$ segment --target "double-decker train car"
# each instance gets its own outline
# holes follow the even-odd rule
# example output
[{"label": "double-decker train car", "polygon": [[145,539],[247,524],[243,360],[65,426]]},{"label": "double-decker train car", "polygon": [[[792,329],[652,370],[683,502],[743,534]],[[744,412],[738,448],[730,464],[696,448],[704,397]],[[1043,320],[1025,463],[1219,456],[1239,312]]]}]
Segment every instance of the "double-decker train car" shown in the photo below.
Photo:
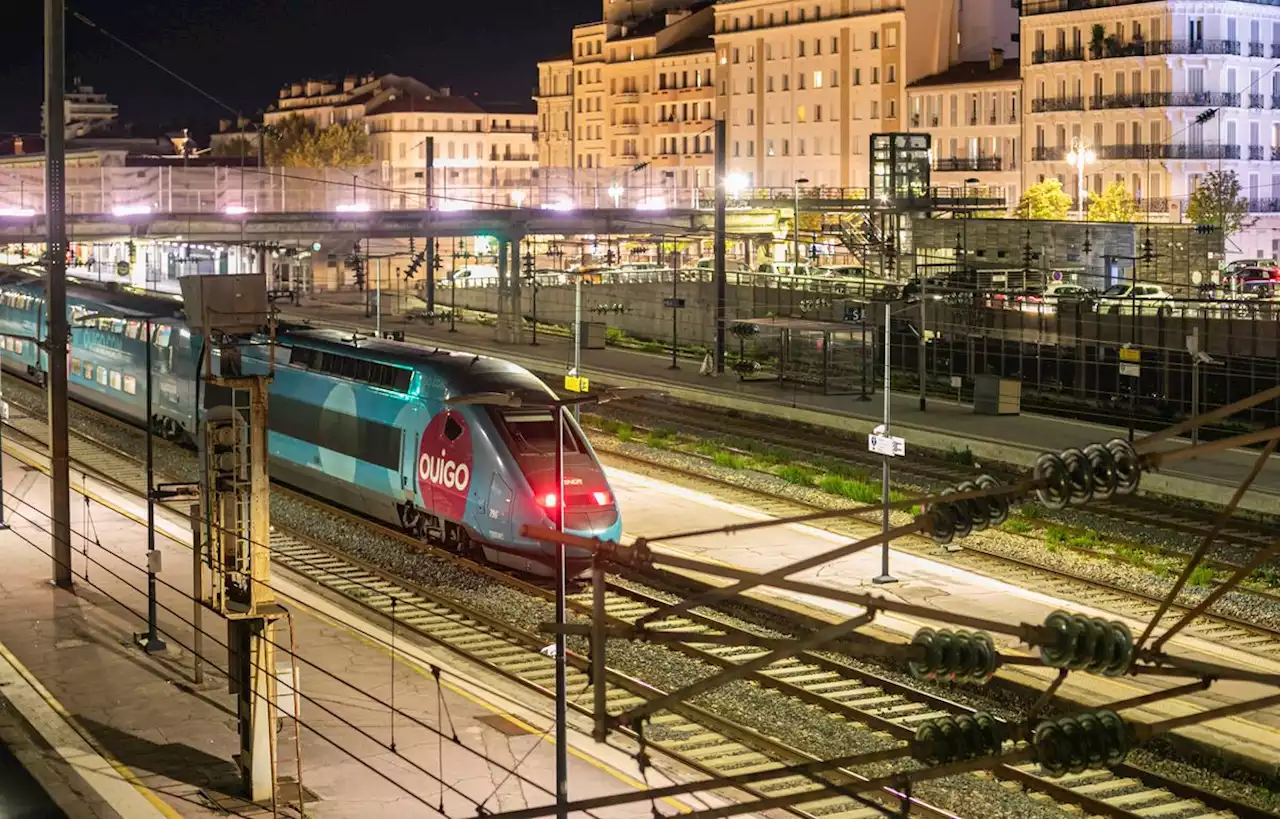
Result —
[{"label": "double-decker train car", "polygon": [[[543,543],[521,536],[523,524],[552,525],[560,499],[554,474],[557,434],[552,392],[527,370],[500,359],[302,327],[285,327],[277,331],[275,376],[269,388],[269,444],[271,478],[461,552],[481,554],[495,564],[538,574],[550,573],[552,553]],[[153,426],[174,438],[195,438],[199,417],[199,367],[203,340],[186,326],[179,300],[116,291],[96,285],[73,283],[67,289],[73,329],[69,389],[72,398],[141,425],[146,419],[145,374],[146,317],[153,317]],[[622,523],[612,491],[585,435],[567,413],[563,423],[565,528],[572,534],[618,540]],[[47,361],[28,339],[44,337],[44,282],[23,273],[0,274],[0,360],[7,371],[42,380]],[[480,393],[508,394],[520,399],[504,407],[482,404],[448,405],[449,398]],[[267,346],[246,344],[243,355],[245,371],[266,371]],[[566,555],[573,574],[586,567],[587,554],[571,548]]]}]

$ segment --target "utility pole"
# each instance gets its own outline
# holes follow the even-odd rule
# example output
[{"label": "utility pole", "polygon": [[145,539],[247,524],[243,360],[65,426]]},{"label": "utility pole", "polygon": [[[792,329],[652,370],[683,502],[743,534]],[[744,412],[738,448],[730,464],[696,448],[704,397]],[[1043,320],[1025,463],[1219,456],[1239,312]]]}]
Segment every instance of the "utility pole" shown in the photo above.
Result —
[{"label": "utility pole", "polygon": [[166,646],[157,633],[157,596],[156,575],[159,570],[160,555],[155,546],[155,507],[156,495],[154,483],[154,449],[153,444],[154,422],[153,387],[153,349],[154,344],[152,319],[148,316],[145,321],[145,395],[147,424],[145,458],[147,511],[148,607],[148,629],[146,633],[138,636],[138,642],[149,655],[165,650]]},{"label": "utility pole", "polygon": [[[434,263],[436,251],[436,241],[433,234],[429,230],[426,239],[425,261],[428,273],[426,285],[426,300],[428,313],[432,313],[435,308],[435,270]],[[430,211],[434,210],[433,187],[434,149],[434,137],[428,136],[425,140],[425,165],[424,169],[425,195],[424,209]]]},{"label": "utility pole", "polygon": [[727,286],[726,259],[727,161],[727,121],[721,117],[714,122],[715,178],[715,192],[714,274],[716,285],[715,373],[719,375],[724,374],[726,338],[726,292]]},{"label": "utility pole", "polygon": [[51,501],[51,526],[54,584],[68,589],[72,586],[68,422],[68,329],[66,287],[65,160],[65,0],[45,0],[45,83],[46,193],[47,245],[49,253],[47,289],[48,329],[46,339],[48,362],[48,409],[52,492]]},{"label": "utility pole", "polygon": [[[888,438],[892,437],[891,424],[891,379],[890,375],[891,361],[890,335],[891,313],[891,301],[885,300],[883,340],[884,350],[883,394],[883,435]],[[882,532],[887,533],[890,527],[890,455],[883,456],[882,473]],[[897,582],[890,572],[890,543],[887,538],[881,543],[882,559],[882,573],[871,581],[878,586]]]}]

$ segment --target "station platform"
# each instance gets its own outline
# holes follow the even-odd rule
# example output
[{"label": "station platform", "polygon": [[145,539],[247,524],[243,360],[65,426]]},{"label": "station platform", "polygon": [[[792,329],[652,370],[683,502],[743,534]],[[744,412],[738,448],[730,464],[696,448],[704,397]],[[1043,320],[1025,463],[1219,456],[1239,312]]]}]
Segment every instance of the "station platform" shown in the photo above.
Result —
[{"label": "station platform", "polygon": [[[48,516],[49,488],[43,461],[6,440],[3,461],[9,527],[0,538],[0,744],[14,741],[4,715],[27,725],[29,739],[13,752],[37,771],[53,770],[60,783],[40,782],[47,794],[65,790],[57,806],[40,800],[39,788],[12,781],[0,751],[0,816],[119,819],[272,815],[271,804],[244,803],[235,756],[239,751],[234,697],[226,689],[225,622],[208,611],[204,615],[204,681],[193,677],[190,522],[158,508],[157,545],[162,557],[158,624],[167,649],[150,655],[137,646],[134,633],[145,631],[145,503],[72,470],[73,589],[53,587]],[[554,804],[555,751],[551,740],[551,703],[469,673],[455,658],[400,637],[393,656],[387,645],[390,635],[300,579],[278,570],[271,581],[292,616],[300,664],[302,789],[307,815],[321,819],[366,819],[370,816],[474,816],[478,813]],[[641,775],[630,756],[614,745],[600,745],[576,729],[570,731],[570,799],[618,793],[673,781],[659,768]],[[716,795],[693,795],[668,802],[640,802],[599,812],[600,819],[639,819],[724,804]],[[282,718],[277,766],[282,798],[298,794],[293,719]],[[278,647],[290,645],[283,624],[274,639]],[[385,705],[393,687],[397,717]],[[447,727],[443,740],[429,728]],[[32,813],[7,808],[32,804]],[[288,660],[277,648],[279,667]]]},{"label": "station platform", "polygon": [[[879,393],[869,403],[850,395],[831,396],[785,387],[773,381],[743,381],[730,372],[717,377],[699,375],[699,363],[682,361],[680,370],[670,370],[670,356],[613,348],[582,351],[582,373],[598,385],[652,389],[681,401],[736,410],[864,435],[883,422],[883,399]],[[892,430],[907,440],[908,457],[913,446],[942,452],[967,447],[980,462],[989,461],[1030,468],[1041,453],[1127,437],[1127,429],[1029,413],[1012,416],[975,415],[972,406],[930,397],[925,411],[920,411],[918,395],[891,395]],[[407,340],[499,356],[545,376],[554,387],[572,364],[572,343],[568,339],[540,334],[538,346],[497,343],[494,329],[472,322],[458,323],[452,333],[447,323],[405,322],[401,316],[383,315],[382,329],[405,331]],[[1143,478],[1143,491],[1225,505],[1256,459],[1256,451],[1232,450],[1183,462]],[[283,317],[332,327],[372,330],[375,320],[365,317],[363,308],[311,300],[305,307],[287,307]],[[1266,514],[1280,514],[1280,456],[1274,456],[1240,503],[1240,508]]]},{"label": "station platform", "polygon": [[[716,499],[696,491],[616,469],[608,469],[609,479],[622,511],[626,537],[658,538],[649,542],[652,549],[761,573],[846,545],[850,538],[799,524],[666,541],[659,538],[684,528],[706,529],[769,519],[768,515]],[[890,572],[899,582],[883,586],[871,583],[881,568],[881,549],[874,548],[788,576],[792,579],[851,592],[879,594],[898,601],[1009,623],[1041,624],[1052,611],[1063,610],[1125,622],[1136,636],[1146,623],[1058,598],[908,553],[890,550]],[[1280,776],[1280,707],[1184,728],[1175,735],[1180,746],[1271,777]],[[1095,708],[1187,682],[1178,678],[1110,678],[1078,672],[1069,675],[1058,692],[1057,701],[1083,708]],[[1274,693],[1276,689],[1247,682],[1218,681],[1206,692],[1163,701],[1124,712],[1123,717],[1149,723]],[[1280,673],[1280,662],[1183,633],[1169,641],[1168,653],[1268,673]],[[785,591],[757,588],[750,595],[820,620],[834,623],[863,612],[848,604]],[[945,622],[881,613],[872,625],[859,630],[899,642],[908,641],[922,626],[946,627]],[[996,673],[999,679],[1022,690],[1045,691],[1058,672],[1050,668],[1006,665]],[[996,635],[997,645],[1016,650],[1017,640]],[[868,524],[865,535],[880,531]]]}]

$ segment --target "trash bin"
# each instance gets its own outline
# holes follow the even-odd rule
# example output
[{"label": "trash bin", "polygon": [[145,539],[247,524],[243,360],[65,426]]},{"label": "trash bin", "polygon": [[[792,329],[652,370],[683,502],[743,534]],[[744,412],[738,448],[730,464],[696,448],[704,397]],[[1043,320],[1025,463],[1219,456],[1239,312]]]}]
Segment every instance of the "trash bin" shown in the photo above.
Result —
[{"label": "trash bin", "polygon": [[580,349],[606,349],[607,325],[603,322],[580,321],[579,339]]},{"label": "trash bin", "polygon": [[1020,404],[1021,382],[1015,379],[1009,379],[991,375],[975,375],[974,380],[974,414],[1003,415],[1016,415],[1020,413]]}]

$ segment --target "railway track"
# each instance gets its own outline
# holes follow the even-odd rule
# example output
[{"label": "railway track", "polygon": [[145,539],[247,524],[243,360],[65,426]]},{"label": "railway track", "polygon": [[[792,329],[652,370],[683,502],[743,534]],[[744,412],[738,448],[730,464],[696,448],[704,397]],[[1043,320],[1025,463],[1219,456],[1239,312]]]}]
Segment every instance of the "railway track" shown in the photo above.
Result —
[{"label": "railway track", "polygon": [[[1020,586],[1109,611],[1142,622],[1148,622],[1156,613],[1163,599],[1104,581],[1082,577],[1039,564],[985,549],[975,539],[967,539],[961,551],[940,554],[934,542],[921,537],[898,539],[894,547],[939,562],[943,561]],[[649,471],[670,476],[686,486],[705,488],[708,493],[776,517],[788,517],[831,508],[744,487],[738,484],[616,451],[597,450],[603,461],[614,459]],[[1224,614],[1210,613],[1197,618],[1185,630],[1188,634],[1275,660],[1280,660],[1280,632]],[[861,527],[847,520],[816,521],[812,525],[854,538],[866,535],[868,526],[879,527],[879,521],[862,517]],[[1171,625],[1190,609],[1186,605],[1171,605],[1160,621],[1163,626]]]},{"label": "railway track", "polygon": [[[800,425],[781,426],[777,423],[735,413],[727,419],[724,412],[685,404],[675,405],[655,399],[608,405],[609,417],[624,421],[631,417],[648,417],[668,428],[713,440],[732,438],[749,439],[776,448],[827,461],[836,460],[874,470],[880,468],[881,458],[869,452],[861,442],[826,431],[819,431]],[[1179,505],[1173,506],[1157,498],[1135,495],[1104,504],[1089,505],[1088,514],[1112,520],[1123,527],[1135,524],[1175,536],[1199,539],[1209,533],[1216,511]],[[974,477],[975,468],[936,460],[901,459],[894,462],[895,474],[908,476],[928,486],[951,486]],[[1274,538],[1273,526],[1237,515],[1219,533],[1217,543],[1253,550],[1270,545]],[[983,470],[1006,483],[1025,475],[987,464]],[[1142,543],[1144,549],[1185,556],[1182,552]],[[1228,561],[1217,561],[1223,568],[1239,565]]]},{"label": "railway track", "polygon": [[[353,604],[393,621],[398,633],[444,649],[542,697],[553,695],[554,661],[540,652],[548,640],[354,558],[302,534],[277,528],[270,539],[275,563],[350,600]],[[805,653],[762,670],[755,681],[806,704],[818,706],[850,726],[900,739],[913,735],[912,725],[929,716],[966,710],[961,706],[834,660]],[[1085,813],[1119,819],[1166,815],[1184,819],[1250,819],[1264,813],[1133,768],[1094,772],[1048,781],[1036,776],[1030,764],[997,770],[1000,776]],[[711,776],[771,771],[787,764],[814,761],[816,757],[776,739],[692,705],[682,704],[653,715],[645,743],[684,766]],[[791,812],[812,819],[862,819],[882,815],[879,809],[840,792],[838,786],[862,778],[851,770],[830,771],[827,782],[784,773],[739,789],[763,797],[813,792],[814,799],[797,805]],[[145,473],[137,457],[76,430],[71,437],[71,458],[78,468],[140,495]],[[376,532],[490,576],[547,602],[551,594],[545,589],[433,549],[386,527],[299,495],[297,499]],[[607,599],[608,615],[618,623],[633,622],[660,603],[654,594],[614,580]],[[640,679],[611,670],[607,674],[609,710],[615,714],[663,694]],[[658,627],[689,633],[728,633],[733,627],[713,616],[697,611],[659,622]],[[571,653],[568,688],[573,709],[586,714],[591,691],[585,658]],[[723,667],[748,660],[756,649],[694,644],[685,649],[699,660]],[[12,442],[44,450],[45,421],[18,413],[8,424]],[[912,815],[942,817],[953,814],[913,798]],[[589,617],[590,602],[575,594],[571,611]],[[878,796],[891,805],[900,795],[889,791]]]}]

